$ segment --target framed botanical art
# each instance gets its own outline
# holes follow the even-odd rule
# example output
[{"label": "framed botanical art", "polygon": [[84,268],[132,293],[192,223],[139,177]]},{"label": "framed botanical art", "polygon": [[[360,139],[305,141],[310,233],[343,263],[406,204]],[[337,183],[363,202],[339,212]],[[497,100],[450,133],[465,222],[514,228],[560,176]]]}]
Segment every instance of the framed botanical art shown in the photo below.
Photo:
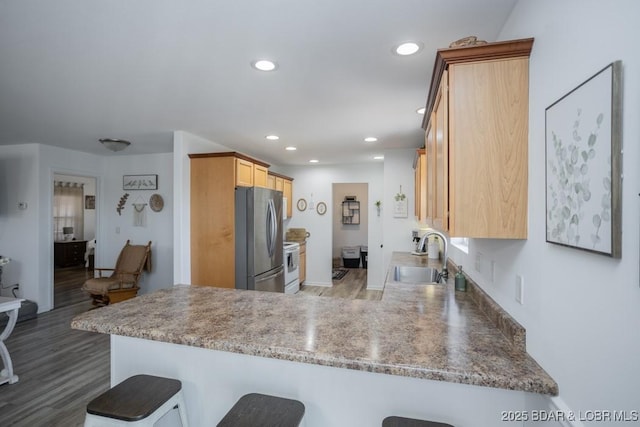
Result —
[{"label": "framed botanical art", "polygon": [[610,64],[548,107],[545,114],[546,150],[546,238],[547,242],[585,250],[617,258],[621,258],[621,170],[622,62],[618,61]]}]

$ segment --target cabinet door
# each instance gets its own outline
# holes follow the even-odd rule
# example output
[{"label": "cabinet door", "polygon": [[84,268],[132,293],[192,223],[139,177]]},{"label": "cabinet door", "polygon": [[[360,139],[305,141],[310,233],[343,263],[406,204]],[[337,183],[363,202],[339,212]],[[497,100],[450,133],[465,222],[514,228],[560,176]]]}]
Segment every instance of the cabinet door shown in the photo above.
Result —
[{"label": "cabinet door", "polygon": [[253,177],[254,179],[254,164],[251,162],[244,159],[237,158],[235,159],[236,169],[236,185],[239,186],[252,187],[254,184]]},{"label": "cabinet door", "polygon": [[267,177],[267,188],[269,188],[275,190],[276,188],[276,178],[274,175],[268,174]]},{"label": "cabinet door", "polygon": [[287,217],[291,219],[293,211],[292,207],[293,203],[292,194],[292,181],[284,178],[283,183],[283,197],[286,197],[288,202],[287,203]]},{"label": "cabinet door", "polygon": [[426,223],[430,226],[434,226],[434,169],[432,159],[434,155],[434,127],[432,122],[430,121],[425,134],[425,163],[424,161],[425,169],[425,181],[423,181],[425,189],[425,211]]},{"label": "cabinet door", "polygon": [[427,172],[426,161],[427,157],[424,149],[417,150],[416,164],[414,173],[415,177],[415,215],[418,222],[426,223],[427,219],[427,182],[426,178]]},{"label": "cabinet door", "polygon": [[433,226],[438,229],[445,231],[449,231],[449,178],[448,161],[449,145],[448,122],[449,124],[448,112],[448,73],[444,71],[441,82],[436,98],[432,115],[432,123],[434,135],[432,142],[432,155],[433,201],[432,205],[433,213]]},{"label": "cabinet door", "polygon": [[527,205],[528,189],[527,185],[528,95],[528,60],[523,58],[451,65],[449,72],[449,81],[450,201],[450,231],[453,236],[504,238],[527,238]]},{"label": "cabinet door", "polygon": [[253,181],[255,187],[263,187],[268,188],[268,169],[263,166],[258,164],[254,164],[253,167],[254,177]]},{"label": "cabinet door", "polygon": [[301,285],[306,279],[306,244],[301,244],[300,247],[299,269],[299,281]]},{"label": "cabinet door", "polygon": [[281,177],[275,177],[275,189],[278,191],[284,192],[284,179]]},{"label": "cabinet door", "polygon": [[190,169],[191,178],[190,223],[191,258],[191,284],[233,288],[235,284],[235,210],[235,181],[236,159],[232,157],[191,158]]}]

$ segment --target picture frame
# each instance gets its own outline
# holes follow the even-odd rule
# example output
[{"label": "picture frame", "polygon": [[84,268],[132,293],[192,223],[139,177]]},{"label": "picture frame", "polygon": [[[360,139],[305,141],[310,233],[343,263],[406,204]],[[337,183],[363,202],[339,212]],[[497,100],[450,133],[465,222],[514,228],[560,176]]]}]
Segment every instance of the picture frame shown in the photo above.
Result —
[{"label": "picture frame", "polygon": [[146,175],[123,175],[123,190],[158,190],[158,174],[148,174]]},{"label": "picture frame", "polygon": [[546,238],[547,242],[621,259],[621,188],[622,184],[621,169],[622,146],[621,135],[622,101],[622,64],[619,60],[608,65],[545,109],[545,132],[546,154],[545,158]]},{"label": "picture frame", "polygon": [[316,209],[318,214],[320,215],[324,215],[326,213],[327,207],[325,203],[323,202],[319,202],[317,205]]},{"label": "picture frame", "polygon": [[85,210],[94,210],[95,208],[95,195],[85,195]]}]

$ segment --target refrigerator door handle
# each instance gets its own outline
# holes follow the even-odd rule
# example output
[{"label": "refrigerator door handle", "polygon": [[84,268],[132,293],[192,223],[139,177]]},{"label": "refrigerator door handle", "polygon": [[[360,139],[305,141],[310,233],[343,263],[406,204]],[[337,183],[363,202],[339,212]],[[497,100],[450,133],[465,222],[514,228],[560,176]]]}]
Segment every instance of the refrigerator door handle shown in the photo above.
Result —
[{"label": "refrigerator door handle", "polygon": [[261,277],[259,281],[260,282],[267,281],[276,277],[283,274],[283,272],[282,270],[278,270],[277,272],[265,277]]},{"label": "refrigerator door handle", "polygon": [[269,199],[267,207],[267,247],[269,256],[273,257],[275,250],[274,245],[275,247],[276,226],[277,228],[275,213],[275,208],[274,203],[272,199]]}]

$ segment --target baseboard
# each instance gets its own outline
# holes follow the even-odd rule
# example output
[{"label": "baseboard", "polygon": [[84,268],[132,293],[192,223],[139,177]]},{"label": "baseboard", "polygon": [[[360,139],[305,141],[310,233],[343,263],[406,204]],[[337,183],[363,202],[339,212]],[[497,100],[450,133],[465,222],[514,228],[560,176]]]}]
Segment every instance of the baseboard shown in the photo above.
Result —
[{"label": "baseboard", "polygon": [[558,423],[563,427],[585,427],[583,423],[579,419],[579,413],[572,410],[566,403],[563,399],[558,396],[553,396],[548,399],[549,405],[549,410],[557,412],[559,414],[564,414],[558,418]]}]

